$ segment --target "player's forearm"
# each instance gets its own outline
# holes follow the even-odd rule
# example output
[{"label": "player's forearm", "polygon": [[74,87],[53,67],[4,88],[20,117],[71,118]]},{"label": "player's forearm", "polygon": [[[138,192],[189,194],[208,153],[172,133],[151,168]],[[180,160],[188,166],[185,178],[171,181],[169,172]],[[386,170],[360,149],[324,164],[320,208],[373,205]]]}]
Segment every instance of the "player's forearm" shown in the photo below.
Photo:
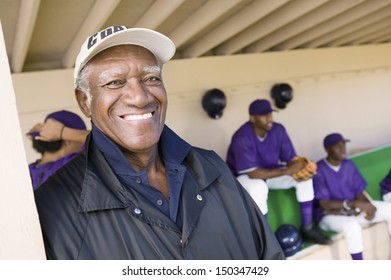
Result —
[{"label": "player's forearm", "polygon": [[247,173],[248,176],[253,179],[268,179],[277,177],[285,175],[291,175],[286,172],[288,170],[285,168],[271,169],[259,168]]},{"label": "player's forearm", "polygon": [[332,211],[333,210],[339,210],[343,209],[343,200],[319,200],[319,202],[321,206],[324,210]]},{"label": "player's forearm", "polygon": [[80,143],[84,144],[87,136],[89,132],[89,130],[83,130],[73,129],[68,127],[64,127],[64,128],[61,135],[61,139]]}]

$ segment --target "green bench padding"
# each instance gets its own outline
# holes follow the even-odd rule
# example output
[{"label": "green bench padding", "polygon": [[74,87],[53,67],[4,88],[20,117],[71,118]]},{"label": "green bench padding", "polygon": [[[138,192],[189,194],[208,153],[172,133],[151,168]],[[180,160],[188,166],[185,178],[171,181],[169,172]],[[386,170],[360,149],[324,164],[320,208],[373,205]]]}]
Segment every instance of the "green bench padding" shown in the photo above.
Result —
[{"label": "green bench padding", "polygon": [[388,173],[391,167],[391,146],[386,146],[373,150],[351,157],[352,161],[357,165],[368,184],[367,189],[367,193],[375,200],[381,200],[380,189],[379,183]]},{"label": "green bench padding", "polygon": [[[391,145],[375,149],[350,157],[355,164],[356,164],[367,181],[368,185],[366,190],[371,197],[376,200],[380,200],[380,190],[379,183],[391,168]],[[268,221],[273,231],[275,231],[281,224],[292,224],[299,228],[301,219],[299,205],[296,199],[295,189],[292,188],[287,190],[269,190],[268,206],[269,208],[268,217]]]}]

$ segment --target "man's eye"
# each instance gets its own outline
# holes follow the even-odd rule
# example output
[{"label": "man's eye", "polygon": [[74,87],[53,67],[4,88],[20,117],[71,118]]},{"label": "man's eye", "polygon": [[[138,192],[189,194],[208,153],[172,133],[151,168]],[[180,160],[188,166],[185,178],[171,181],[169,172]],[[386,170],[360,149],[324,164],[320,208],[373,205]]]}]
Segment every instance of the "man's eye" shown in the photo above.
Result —
[{"label": "man's eye", "polygon": [[122,86],[123,86],[124,82],[120,80],[116,80],[112,81],[106,84],[107,87],[110,88],[118,88]]},{"label": "man's eye", "polygon": [[160,84],[161,82],[161,78],[156,76],[152,76],[145,79],[146,84],[147,83],[152,84]]}]

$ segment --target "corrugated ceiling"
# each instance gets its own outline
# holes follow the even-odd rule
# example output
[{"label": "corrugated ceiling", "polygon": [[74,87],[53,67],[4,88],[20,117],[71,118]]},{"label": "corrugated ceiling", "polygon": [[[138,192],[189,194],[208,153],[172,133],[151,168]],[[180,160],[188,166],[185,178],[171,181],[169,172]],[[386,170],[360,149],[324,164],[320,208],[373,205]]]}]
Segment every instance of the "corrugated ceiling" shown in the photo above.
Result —
[{"label": "corrugated ceiling", "polygon": [[173,40],[177,47],[176,59],[247,53],[271,52],[287,50],[351,46],[356,45],[390,43],[391,39],[391,0],[171,0],[0,0],[0,16],[12,73],[46,70],[72,68],[77,54],[82,43],[87,36],[111,25],[125,25],[129,27],[142,27],[154,29],[167,35]]}]

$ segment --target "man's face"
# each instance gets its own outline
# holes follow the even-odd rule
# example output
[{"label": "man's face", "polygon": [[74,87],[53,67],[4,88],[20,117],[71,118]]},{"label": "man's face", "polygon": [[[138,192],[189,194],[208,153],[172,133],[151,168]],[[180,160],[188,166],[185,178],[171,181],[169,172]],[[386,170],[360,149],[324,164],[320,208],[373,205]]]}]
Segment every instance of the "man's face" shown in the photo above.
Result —
[{"label": "man's face", "polygon": [[337,161],[341,161],[346,158],[346,145],[345,141],[341,141],[337,143],[333,145],[332,145],[326,149],[327,152],[330,159]]},{"label": "man's face", "polygon": [[167,95],[162,81],[161,70],[153,54],[144,48],[132,45],[123,45],[110,48],[96,55],[89,63],[87,75],[92,99],[90,105],[86,100],[78,102],[86,103],[84,112],[103,133],[125,150],[132,152],[138,152],[147,151],[155,146],[159,139],[164,125],[167,106]]},{"label": "man's face", "polygon": [[252,115],[250,116],[250,120],[252,123],[256,133],[259,136],[263,136],[263,135],[271,130],[273,125],[273,117],[272,113],[268,113],[270,114],[262,115]]}]

